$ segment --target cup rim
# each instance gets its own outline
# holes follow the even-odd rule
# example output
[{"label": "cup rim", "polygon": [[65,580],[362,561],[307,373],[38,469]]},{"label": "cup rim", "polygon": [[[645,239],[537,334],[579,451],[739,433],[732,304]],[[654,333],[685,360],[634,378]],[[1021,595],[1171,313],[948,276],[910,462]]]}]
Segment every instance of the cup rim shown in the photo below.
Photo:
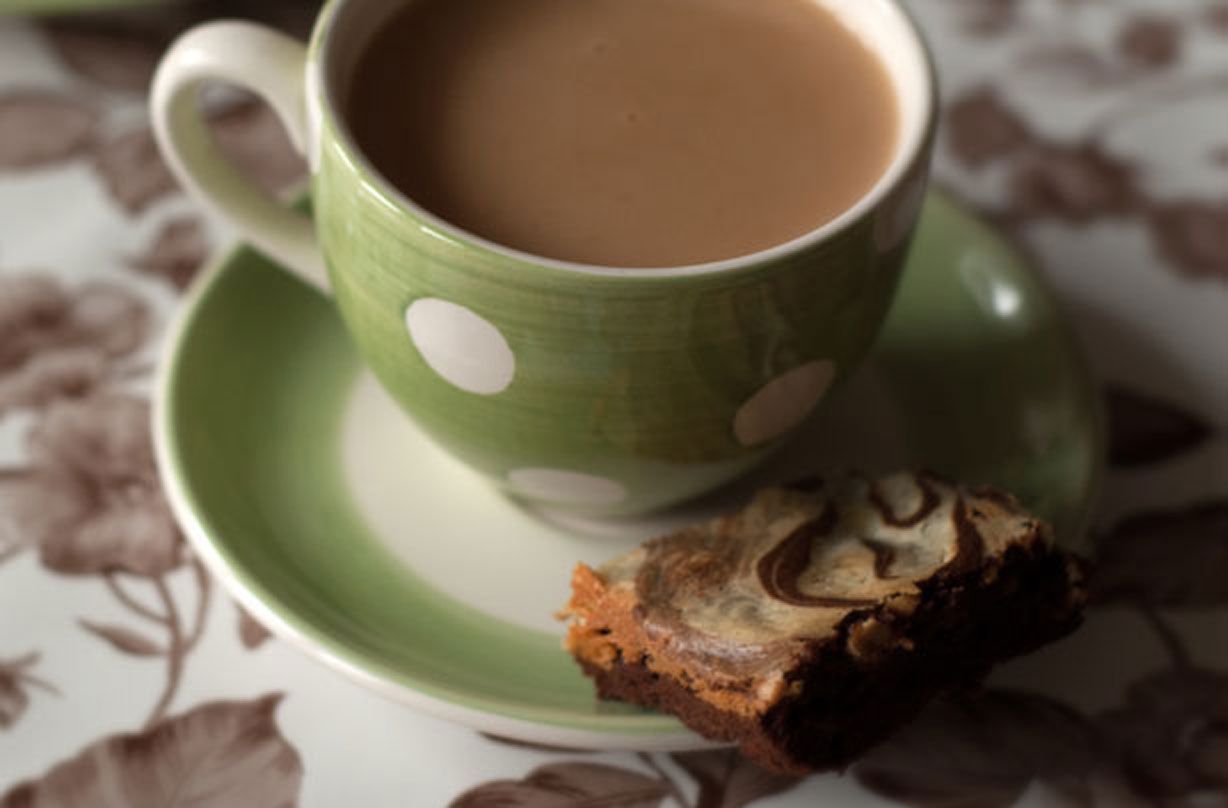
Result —
[{"label": "cup rim", "polygon": [[[383,197],[415,216],[433,237],[461,246],[475,245],[526,268],[546,268],[584,275],[641,279],[649,281],[720,274],[784,261],[840,234],[857,224],[905,181],[918,160],[924,156],[937,119],[937,71],[933,52],[915,16],[898,0],[844,0],[862,3],[875,3],[887,13],[897,16],[921,58],[923,95],[915,125],[906,132],[890,165],[879,177],[875,184],[852,205],[834,218],[792,240],[740,256],[696,264],[673,266],[623,267],[587,263],[547,257],[504,245],[454,224],[428,210],[392,184],[359,146],[348,122],[340,113],[335,82],[330,81],[326,68],[331,63],[333,50],[338,47],[336,21],[353,0],[329,0],[318,20],[313,36],[313,57],[309,62],[308,93],[320,100],[320,113],[329,115],[333,134],[345,149],[347,159],[360,168]],[[321,149],[323,144],[315,142],[312,148]]]}]

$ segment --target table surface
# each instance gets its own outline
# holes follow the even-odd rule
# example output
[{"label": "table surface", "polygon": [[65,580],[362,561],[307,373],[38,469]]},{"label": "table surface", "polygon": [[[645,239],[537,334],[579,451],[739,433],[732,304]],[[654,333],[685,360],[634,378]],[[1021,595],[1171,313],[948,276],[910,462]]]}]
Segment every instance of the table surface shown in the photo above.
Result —
[{"label": "table surface", "polygon": [[[675,755],[592,754],[534,749],[496,741],[391,704],[305,659],[245,617],[187,554],[158,490],[146,428],[151,373],[163,330],[200,262],[230,236],[179,194],[152,146],[143,99],[152,67],[170,35],[202,16],[244,8],[239,3],[201,2],[90,16],[0,19],[0,806],[468,805],[564,806],[1013,805],[1228,804],[1228,161],[1228,3],[1193,0],[911,0],[936,50],[946,102],[935,177],[1028,250],[1059,295],[1103,385],[1111,426],[1111,465],[1094,528],[1099,555],[1094,602],[1084,629],[1066,641],[1000,669],[978,702],[937,704],[912,726],[845,773],[798,781],[769,777],[724,751]],[[291,187],[303,172],[268,112],[233,98],[213,112],[220,140],[270,188]],[[281,0],[259,6],[274,23],[301,33],[311,17],[310,3]]]}]

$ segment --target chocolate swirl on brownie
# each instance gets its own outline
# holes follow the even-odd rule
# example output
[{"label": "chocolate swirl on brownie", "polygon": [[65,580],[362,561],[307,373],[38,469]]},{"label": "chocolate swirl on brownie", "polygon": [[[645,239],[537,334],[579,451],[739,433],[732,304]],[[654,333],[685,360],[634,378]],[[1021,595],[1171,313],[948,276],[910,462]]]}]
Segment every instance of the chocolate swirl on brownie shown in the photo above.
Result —
[{"label": "chocolate swirl on brownie", "polygon": [[[937,576],[958,574],[980,564],[989,542],[998,550],[1017,533],[1025,517],[1005,508],[999,498],[978,496],[926,474],[908,473],[873,481],[852,477],[804,489],[780,488],[763,491],[745,511],[647,544],[635,563],[634,584],[647,629],[659,636],[669,636],[701,656],[747,655],[748,643],[769,648],[798,637],[813,637],[830,631],[852,611],[871,607],[886,598],[917,593],[919,582]],[[1005,519],[1007,525],[992,525],[987,538],[982,525]]]},{"label": "chocolate swirl on brownie", "polygon": [[[798,584],[801,574],[809,567],[812,548],[816,542],[830,534],[837,522],[836,510],[829,506],[824,511],[822,516],[804,523],[758,561],[756,569],[760,584],[769,597],[795,606],[833,608],[855,608],[873,605],[874,600],[842,598],[808,594],[801,591]],[[862,543],[869,547],[875,554],[874,568],[876,576],[882,577],[883,557],[894,560],[895,550],[881,543],[863,539]]]}]

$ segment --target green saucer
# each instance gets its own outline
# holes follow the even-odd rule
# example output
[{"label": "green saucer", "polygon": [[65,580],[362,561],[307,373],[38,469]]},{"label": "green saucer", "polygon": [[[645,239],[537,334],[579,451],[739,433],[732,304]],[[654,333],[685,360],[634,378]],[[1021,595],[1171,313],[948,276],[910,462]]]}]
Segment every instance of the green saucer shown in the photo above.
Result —
[{"label": "green saucer", "polygon": [[896,306],[870,364],[831,399],[821,420],[753,479],[674,512],[635,521],[587,522],[531,512],[504,498],[429,442],[397,410],[361,366],[330,303],[246,247],[217,262],[186,306],[169,347],[157,396],[156,435],[163,478],[174,508],[196,550],[239,600],[273,631],[307,653],[398,700],[490,733],[541,743],[596,748],[677,749],[704,743],[668,717],[594,699],[592,687],[558,645],[563,631],[551,614],[567,600],[569,572],[577,561],[598,562],[677,524],[737,506],[753,485],[851,465],[871,473],[903,465],[924,466],[965,481],[1005,486],[1054,523],[1064,544],[1080,543],[1101,460],[1101,428],[1093,384],[1052,296],[1029,265],[991,232],[941,196],[932,196]]}]

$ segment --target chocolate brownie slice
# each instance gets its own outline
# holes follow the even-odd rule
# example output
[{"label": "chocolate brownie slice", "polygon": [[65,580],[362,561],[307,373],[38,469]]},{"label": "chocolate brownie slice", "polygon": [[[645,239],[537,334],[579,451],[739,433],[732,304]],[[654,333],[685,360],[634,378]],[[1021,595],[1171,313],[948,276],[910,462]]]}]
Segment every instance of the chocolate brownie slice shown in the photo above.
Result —
[{"label": "chocolate brownie slice", "polygon": [[991,490],[970,491],[925,474],[898,474],[875,482],[856,477],[804,487],[766,489],[740,512],[657,539],[596,569],[581,564],[574,573],[572,597],[563,615],[571,620],[565,645],[596,683],[599,695],[663,709],[707,737],[739,743],[743,754],[767,767],[788,773],[842,767],[917,713],[927,700],[943,690],[976,684],[996,662],[1064,636],[1078,625],[1085,596],[1082,563],[1054,547],[1048,527],[1025,512],[1013,497]]}]

